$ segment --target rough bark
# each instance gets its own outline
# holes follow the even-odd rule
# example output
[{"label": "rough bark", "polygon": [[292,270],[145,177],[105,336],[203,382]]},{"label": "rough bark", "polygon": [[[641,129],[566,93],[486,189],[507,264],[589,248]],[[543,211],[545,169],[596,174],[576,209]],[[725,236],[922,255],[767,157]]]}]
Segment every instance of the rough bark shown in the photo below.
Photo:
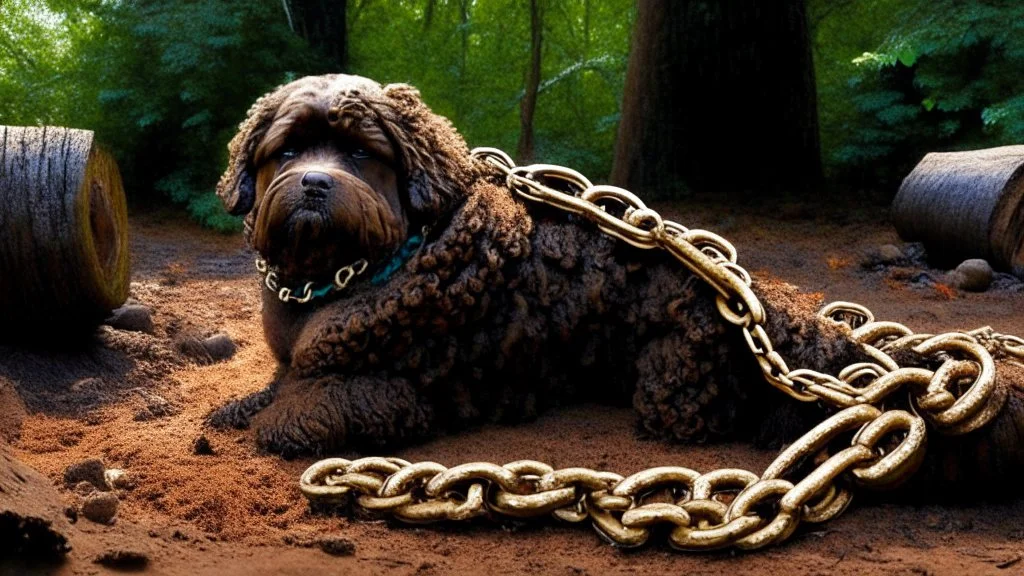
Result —
[{"label": "rough bark", "polygon": [[[709,2],[705,0],[638,0],[638,10],[624,93],[623,106],[611,181],[647,196],[677,197],[686,189],[726,193],[747,192],[777,194],[816,191],[821,175],[815,84],[804,0]],[[741,165],[736,164],[737,155],[743,158]]]},{"label": "rough bark", "polygon": [[1009,146],[997,148],[971,151],[927,154],[904,180],[892,205],[892,219],[901,237],[911,241],[923,241],[930,257],[936,264],[951,266],[967,258],[985,258],[996,268],[1013,271],[1017,276],[1024,278],[1024,146]]},{"label": "rough bark", "polygon": [[347,0],[288,0],[296,26],[296,31],[312,47],[320,52],[337,66],[337,72],[346,71],[348,62],[346,10],[347,12]]},{"label": "rough bark", "polygon": [[19,342],[35,340],[56,341],[89,332],[128,296],[129,264],[126,203],[120,175],[113,159],[94,145],[92,132],[59,128],[25,128],[0,126],[0,340]]},{"label": "rough bark", "polygon": [[531,33],[530,50],[531,54],[524,81],[525,93],[520,103],[520,133],[517,148],[518,162],[523,163],[530,163],[534,156],[534,118],[538,94],[540,85],[542,46],[543,35],[542,30],[543,23],[538,0],[530,0]]}]

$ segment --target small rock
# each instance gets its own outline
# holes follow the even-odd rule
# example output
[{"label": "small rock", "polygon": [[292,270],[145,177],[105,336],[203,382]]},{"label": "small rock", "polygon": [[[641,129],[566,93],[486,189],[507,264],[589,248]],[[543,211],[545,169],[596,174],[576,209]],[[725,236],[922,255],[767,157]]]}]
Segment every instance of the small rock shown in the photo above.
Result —
[{"label": "small rock", "polygon": [[123,306],[113,311],[112,316],[105,321],[106,324],[116,329],[121,330],[139,332],[152,333],[154,329],[151,309],[146,306],[136,304]]},{"label": "small rock", "polygon": [[109,469],[105,471],[105,481],[108,487],[112,490],[124,490],[131,487],[131,480],[127,473],[121,469]]},{"label": "small rock", "polygon": [[82,506],[82,515],[94,522],[102,524],[110,524],[116,515],[119,505],[119,501],[116,495],[110,492],[95,492],[86,498]]},{"label": "small rock", "polygon": [[960,264],[950,276],[951,283],[956,282],[952,285],[962,290],[977,292],[982,292],[987,290],[991,285],[993,278],[993,271],[988,262],[982,259],[969,259]]},{"label": "small rock", "polygon": [[107,488],[105,477],[106,466],[100,458],[90,458],[69,466],[65,471],[64,476],[64,483],[69,486],[75,486],[82,482],[87,482],[98,490],[106,490]]},{"label": "small rock", "polygon": [[219,333],[202,340],[203,346],[214,361],[219,361],[226,360],[234,356],[237,350],[237,346],[227,334],[223,333]]},{"label": "small rock", "polygon": [[318,545],[322,551],[333,556],[351,556],[355,554],[356,550],[356,546],[352,541],[342,537],[324,537],[318,541]]},{"label": "small rock", "polygon": [[73,487],[72,491],[76,494],[84,498],[97,491],[97,489],[92,483],[85,481],[80,481]]},{"label": "small rock", "polygon": [[202,340],[195,335],[189,332],[183,332],[174,337],[173,346],[176,351],[200,365],[207,365],[213,363],[214,361]]},{"label": "small rock", "polygon": [[904,258],[904,255],[900,248],[892,244],[883,244],[877,250],[877,254],[882,263],[894,263]]},{"label": "small rock", "polygon": [[119,549],[106,551],[94,559],[95,563],[114,569],[136,571],[145,568],[149,561],[148,555],[144,552],[135,550]]},{"label": "small rock", "polygon": [[210,442],[205,435],[201,435],[193,442],[193,453],[197,455],[214,455],[215,453]]},{"label": "small rock", "polygon": [[140,388],[135,390],[142,399],[144,405],[134,416],[134,421],[146,421],[162,417],[170,416],[176,414],[181,410],[178,407],[162,397],[146,390]]},{"label": "small rock", "polygon": [[906,261],[906,257],[900,249],[900,248],[892,244],[885,244],[869,250],[864,254],[863,265],[866,268],[873,268],[879,266],[889,266],[903,263]]}]

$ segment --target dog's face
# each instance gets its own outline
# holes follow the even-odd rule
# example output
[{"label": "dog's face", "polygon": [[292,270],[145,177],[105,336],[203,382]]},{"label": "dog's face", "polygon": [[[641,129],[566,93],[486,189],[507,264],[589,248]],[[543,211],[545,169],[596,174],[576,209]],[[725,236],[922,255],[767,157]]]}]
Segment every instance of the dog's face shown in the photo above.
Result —
[{"label": "dog's face", "polygon": [[394,147],[379,125],[368,118],[356,119],[332,108],[332,95],[328,90],[295,90],[282,103],[269,129],[257,147],[254,158],[256,203],[260,206],[252,231],[253,246],[286,275],[297,275],[314,278],[328,274],[361,258],[375,260],[387,255],[404,241],[407,228],[406,202],[399,194],[399,174]]},{"label": "dog's face", "polygon": [[286,85],[258,100],[230,146],[231,162],[217,190],[229,211],[247,215],[247,235],[254,248],[285,277],[309,280],[330,276],[339,268],[364,258],[372,264],[388,258],[406,239],[412,226],[427,225],[459,199],[473,170],[464,143],[447,121],[430,113],[415,90],[402,84],[383,87],[370,80],[354,76],[336,75],[306,78]]}]

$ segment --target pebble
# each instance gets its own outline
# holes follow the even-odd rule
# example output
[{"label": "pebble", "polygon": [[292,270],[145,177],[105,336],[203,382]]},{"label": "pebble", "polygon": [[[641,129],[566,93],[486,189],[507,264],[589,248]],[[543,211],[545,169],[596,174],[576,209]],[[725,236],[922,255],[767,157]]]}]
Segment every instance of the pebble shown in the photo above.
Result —
[{"label": "pebble", "polygon": [[355,544],[349,539],[341,537],[324,537],[318,541],[318,545],[323,552],[333,556],[351,556],[355,554],[356,550]]},{"label": "pebble", "polygon": [[64,481],[67,486],[76,486],[82,482],[87,482],[95,488],[99,490],[106,490],[107,486],[105,475],[106,467],[102,460],[98,458],[90,458],[71,465],[67,467],[64,473]]},{"label": "pebble", "polygon": [[878,247],[877,254],[881,263],[893,263],[904,258],[904,255],[900,248],[892,244],[885,244]]},{"label": "pebble", "polygon": [[124,490],[131,487],[131,483],[130,478],[124,470],[120,469],[109,469],[105,471],[105,481],[108,487],[112,490]]},{"label": "pebble", "polygon": [[203,340],[202,344],[211,357],[215,361],[221,361],[229,359],[234,356],[237,350],[237,346],[230,337],[225,333],[218,333]]},{"label": "pebble", "polygon": [[154,327],[151,310],[148,306],[134,304],[123,306],[113,311],[112,316],[104,322],[108,325],[119,330],[149,333],[153,333]]},{"label": "pebble", "polygon": [[982,259],[969,259],[960,264],[950,275],[951,282],[955,287],[965,291],[982,292],[986,291],[991,286],[993,278],[993,271],[988,262]]},{"label": "pebble", "polygon": [[193,442],[193,453],[197,455],[214,455],[215,452],[211,444],[205,435],[201,435]]},{"label": "pebble", "polygon": [[73,487],[72,491],[76,494],[84,498],[88,496],[97,491],[97,489],[92,483],[85,481],[80,481]]},{"label": "pebble", "polygon": [[115,549],[106,551],[94,559],[94,563],[118,570],[131,571],[138,571],[144,569],[149,562],[148,554],[142,551],[125,549]]},{"label": "pebble", "polygon": [[82,515],[86,518],[94,522],[102,524],[110,524],[113,520],[117,513],[119,501],[116,495],[111,492],[95,492],[86,498],[82,506]]},{"label": "pebble", "polygon": [[879,266],[888,266],[906,262],[906,256],[900,248],[893,244],[884,244],[866,251],[863,260],[863,265],[868,268]]}]

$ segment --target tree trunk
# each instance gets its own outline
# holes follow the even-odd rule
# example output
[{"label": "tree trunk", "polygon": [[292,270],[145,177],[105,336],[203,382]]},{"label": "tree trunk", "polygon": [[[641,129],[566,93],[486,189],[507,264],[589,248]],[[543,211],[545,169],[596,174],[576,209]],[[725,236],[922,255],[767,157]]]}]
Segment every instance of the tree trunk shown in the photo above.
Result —
[{"label": "tree trunk", "polygon": [[517,149],[518,162],[523,163],[531,163],[534,156],[534,133],[533,124],[541,74],[542,36],[542,17],[538,4],[538,0],[530,0],[531,36],[530,48],[531,56],[525,76],[525,93],[520,105],[520,113],[521,127]]},{"label": "tree trunk", "polygon": [[343,71],[347,69],[348,62],[346,9],[348,0],[288,0],[293,18],[296,24],[296,31],[309,45],[323,54],[328,59],[337,66],[337,71]]},{"label": "tree trunk", "polygon": [[629,62],[611,182],[649,197],[678,197],[686,189],[717,192],[804,193],[816,190],[821,180],[821,169],[815,84],[804,0],[736,0],[724,3],[702,0],[640,0]]},{"label": "tree trunk", "polygon": [[111,156],[95,147],[92,132],[62,128],[25,128],[0,126],[0,340],[11,342],[39,341],[48,342],[80,336],[91,331],[128,297],[129,265],[126,203],[119,172]]},{"label": "tree trunk", "polygon": [[1024,279],[1024,146],[1009,146],[982,150],[927,154],[902,183],[891,209],[892,219],[901,237],[909,241],[922,241],[926,246],[930,258],[938,265],[950,267],[967,258],[984,258],[997,268],[1011,271]]}]

